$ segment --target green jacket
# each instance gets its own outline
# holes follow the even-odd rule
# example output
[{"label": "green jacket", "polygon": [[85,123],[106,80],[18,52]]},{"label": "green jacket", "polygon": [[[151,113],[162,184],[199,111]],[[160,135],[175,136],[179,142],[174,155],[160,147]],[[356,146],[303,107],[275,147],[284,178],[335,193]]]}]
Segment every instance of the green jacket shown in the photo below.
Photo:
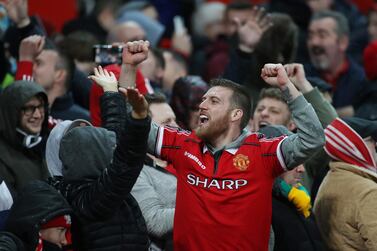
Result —
[{"label": "green jacket", "polygon": [[[304,96],[309,103],[311,103],[321,123],[323,128],[326,128],[334,119],[338,117],[336,111],[332,105],[325,99],[317,88],[315,88],[309,92],[304,94]],[[305,170],[306,170],[303,181],[303,184],[310,192],[312,187],[314,176],[315,178],[320,169],[321,170],[327,166],[330,160],[329,156],[327,155],[323,148],[315,154],[305,162]]]}]

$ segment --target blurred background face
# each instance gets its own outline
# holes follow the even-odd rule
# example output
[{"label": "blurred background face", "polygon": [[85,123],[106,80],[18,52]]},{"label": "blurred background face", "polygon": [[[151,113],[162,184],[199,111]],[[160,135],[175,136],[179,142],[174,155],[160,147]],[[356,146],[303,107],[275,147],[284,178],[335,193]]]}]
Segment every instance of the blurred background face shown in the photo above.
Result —
[{"label": "blurred background face", "polygon": [[291,119],[291,114],[287,105],[281,101],[273,98],[262,98],[258,103],[253,116],[253,129],[257,131],[260,129],[258,128],[268,125],[285,125],[289,130],[289,123]]},{"label": "blurred background face", "polygon": [[318,70],[323,71],[329,71],[331,67],[338,65],[339,60],[343,55],[345,51],[343,43],[336,32],[336,23],[334,19],[330,18],[325,18],[312,21],[309,26],[309,33],[307,43],[308,48],[310,57],[312,63]]},{"label": "blurred background face", "polygon": [[205,26],[204,31],[204,32],[208,38],[212,41],[215,41],[219,36],[224,34],[225,33],[225,29],[224,24],[222,21],[216,21],[218,22],[213,22]]},{"label": "blurred background face", "polygon": [[294,186],[302,181],[303,174],[305,173],[305,169],[303,164],[300,165],[293,169],[284,173],[280,176],[286,183],[291,185]]},{"label": "blurred background face", "polygon": [[306,2],[309,7],[312,11],[313,13],[325,10],[330,10],[333,0],[306,0]]},{"label": "blurred background face", "polygon": [[157,124],[163,126],[167,125],[175,127],[177,127],[176,118],[174,113],[171,107],[166,103],[152,103],[154,104],[150,104],[149,108],[151,115],[151,119]]},{"label": "blurred background face", "polygon": [[116,25],[111,28],[108,36],[107,41],[109,44],[118,43],[116,42],[125,43],[140,40],[145,40],[146,36],[145,32],[141,26],[137,23],[132,21],[128,21]]},{"label": "blurred background face", "polygon": [[376,11],[372,11],[369,16],[368,31],[369,37],[371,42],[377,40],[377,13]]},{"label": "blurred background face", "polygon": [[231,36],[235,34],[237,29],[237,26],[235,22],[234,21],[235,18],[237,18],[242,22],[240,23],[245,23],[252,13],[252,9],[248,9],[240,10],[232,9],[234,10],[229,10],[226,12],[225,13],[225,20],[226,32],[227,36]]},{"label": "blurred background face", "polygon": [[40,54],[36,59],[36,63],[33,66],[33,75],[35,82],[42,86],[46,91],[50,90],[53,86],[55,79],[57,71],[56,67],[58,60],[58,54],[56,51],[50,50],[43,50]]},{"label": "blurred background face", "polygon": [[67,229],[63,227],[53,227],[49,228],[40,230],[41,238],[60,247],[61,248],[66,245],[68,244],[66,237],[66,231]]}]

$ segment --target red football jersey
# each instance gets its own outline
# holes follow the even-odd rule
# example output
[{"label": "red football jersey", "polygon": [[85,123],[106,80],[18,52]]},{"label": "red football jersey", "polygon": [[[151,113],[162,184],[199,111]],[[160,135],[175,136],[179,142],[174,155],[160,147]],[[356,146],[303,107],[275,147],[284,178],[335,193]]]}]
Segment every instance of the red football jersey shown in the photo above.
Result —
[{"label": "red football jersey", "polygon": [[174,224],[174,249],[180,251],[185,250],[194,251],[198,250],[213,251],[227,250],[262,251],[267,250],[270,230],[271,214],[272,187],[274,179],[284,171],[285,165],[280,149],[280,144],[285,137],[271,139],[261,138],[259,134],[252,134],[247,137],[239,148],[224,150],[217,161],[201,140],[192,133],[167,127],[160,127],[156,143],[156,154],[172,163],[177,173],[177,194]]}]

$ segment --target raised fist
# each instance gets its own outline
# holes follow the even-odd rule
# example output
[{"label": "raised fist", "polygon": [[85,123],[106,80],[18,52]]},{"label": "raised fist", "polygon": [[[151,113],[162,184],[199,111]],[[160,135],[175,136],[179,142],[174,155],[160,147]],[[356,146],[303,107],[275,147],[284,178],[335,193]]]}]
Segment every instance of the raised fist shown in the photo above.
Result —
[{"label": "raised fist", "polygon": [[19,60],[22,61],[31,61],[33,62],[36,58],[42,51],[45,43],[45,38],[39,35],[33,35],[23,39],[21,42],[19,50]]},{"label": "raised fist", "polygon": [[136,66],[142,62],[148,57],[149,45],[150,45],[149,41],[138,40],[140,41],[128,42],[127,42],[123,48],[122,59],[123,64],[127,64],[129,65]]},{"label": "raised fist", "polygon": [[290,79],[289,79],[286,71],[282,64],[265,64],[261,72],[261,76],[264,81],[270,85],[273,86],[281,88],[285,86],[286,86],[286,84],[290,83]]}]

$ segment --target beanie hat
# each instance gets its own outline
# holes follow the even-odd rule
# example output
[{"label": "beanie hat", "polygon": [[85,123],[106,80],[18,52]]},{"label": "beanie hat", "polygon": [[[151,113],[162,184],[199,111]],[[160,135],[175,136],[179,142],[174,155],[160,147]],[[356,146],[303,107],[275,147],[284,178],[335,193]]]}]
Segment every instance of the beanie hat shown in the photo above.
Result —
[{"label": "beanie hat", "polygon": [[372,137],[377,143],[377,121],[373,121],[360,118],[356,117],[349,117],[347,118],[343,118],[344,122],[345,122],[363,138]]},{"label": "beanie hat", "polygon": [[[71,216],[69,215],[61,215],[52,219],[41,225],[41,229],[46,229],[56,227],[61,227],[66,228],[65,239],[66,237],[67,245],[69,245],[72,243],[71,232]],[[43,249],[43,243],[40,235],[39,242],[37,247],[37,251],[41,250],[42,251]]]},{"label": "beanie hat", "polygon": [[337,118],[325,129],[326,142],[324,148],[326,152],[332,159],[339,160],[346,163],[362,167],[376,173],[377,171],[376,164],[374,159],[363,139],[370,136],[374,137],[377,130],[376,122],[374,122],[358,118],[348,118],[344,120]]},{"label": "beanie hat", "polygon": [[70,215],[61,215],[52,219],[41,225],[41,229],[45,229],[55,227],[63,227],[69,229],[71,226],[71,219]]},{"label": "beanie hat", "polygon": [[377,41],[373,41],[375,42],[371,42],[364,50],[363,55],[364,66],[366,75],[369,80],[376,80],[377,78]]}]

